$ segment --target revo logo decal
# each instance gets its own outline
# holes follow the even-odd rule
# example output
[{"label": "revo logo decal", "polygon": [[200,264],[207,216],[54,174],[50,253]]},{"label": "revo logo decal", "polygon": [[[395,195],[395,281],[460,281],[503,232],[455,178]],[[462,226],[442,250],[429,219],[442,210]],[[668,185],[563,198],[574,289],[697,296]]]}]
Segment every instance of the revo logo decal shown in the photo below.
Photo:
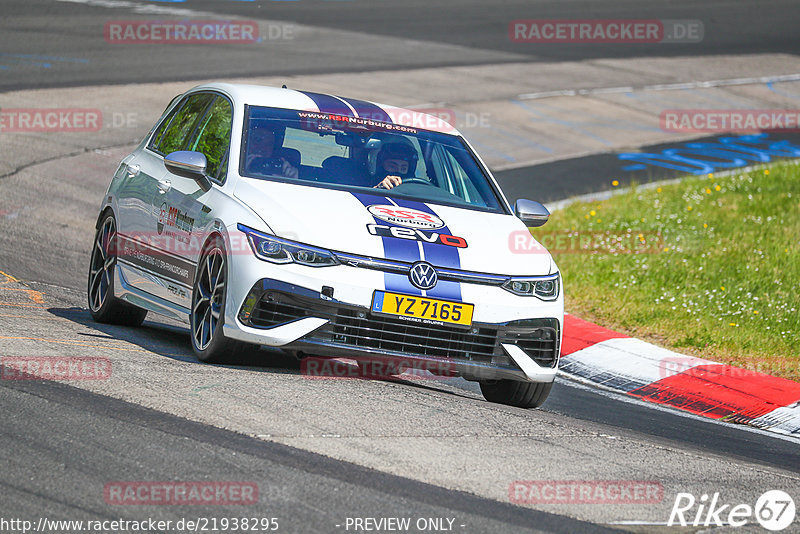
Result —
[{"label": "revo logo decal", "polygon": [[390,205],[372,205],[367,208],[373,216],[381,220],[394,224],[411,228],[417,228],[430,230],[437,229],[444,227],[445,223],[435,215],[411,208],[407,208]]},{"label": "revo logo decal", "polygon": [[447,234],[443,234],[435,232],[428,232],[415,228],[405,228],[401,227],[375,224],[367,224],[367,229],[370,234],[381,237],[389,237],[433,243],[450,246],[458,248],[467,248],[467,243],[464,238]]}]

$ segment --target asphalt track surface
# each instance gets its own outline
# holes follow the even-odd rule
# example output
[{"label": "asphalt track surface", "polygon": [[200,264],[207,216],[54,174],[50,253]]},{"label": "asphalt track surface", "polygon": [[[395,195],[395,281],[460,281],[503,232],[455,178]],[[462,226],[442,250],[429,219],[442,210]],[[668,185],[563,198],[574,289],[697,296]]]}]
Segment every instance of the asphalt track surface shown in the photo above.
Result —
[{"label": "asphalt track surface", "polygon": [[[685,175],[685,171],[673,168],[646,166],[642,165],[643,169],[623,170],[624,166],[615,153],[609,152],[496,172],[494,174],[508,198],[527,198],[532,190],[537,191],[537,199],[543,202],[551,202],[571,197],[613,190],[612,181],[618,181],[618,187],[623,188],[632,184],[643,184],[673,179]],[[794,131],[766,134],[773,140],[787,141],[796,147],[800,141],[800,135]],[[641,152],[660,154],[662,150],[674,148],[680,145],[673,142],[638,147]],[[720,136],[710,136],[692,140],[693,143],[715,143]],[[713,157],[709,157],[705,161],[711,162],[715,161]],[[784,158],[773,158],[779,160]]]},{"label": "asphalt track surface", "polygon": [[[756,1],[720,0],[709,2],[679,0],[667,4],[634,0],[553,2],[538,0],[508,0],[498,3],[479,0],[409,1],[336,0],[258,1],[189,0],[185,2],[149,2],[150,10],[130,14],[130,2],[115,0],[3,0],[1,26],[3,47],[0,64],[8,69],[0,78],[1,89],[131,83],[285,74],[361,71],[525,61],[529,62],[719,54],[796,53],[800,44],[795,22],[800,18],[800,4],[792,0]],[[108,20],[176,19],[175,10],[188,10],[186,18],[205,19],[229,16],[295,26],[293,36],[313,34],[320,39],[301,46],[298,39],[269,38],[269,30],[262,28],[265,46],[227,45],[213,48],[201,45],[164,46],[143,44],[103,46],[103,28]],[[626,19],[701,20],[705,34],[701,43],[685,44],[519,44],[508,38],[509,22],[519,19],[555,19]],[[332,46],[323,29],[345,32]],[[384,43],[364,42],[359,35],[384,36]],[[415,40],[429,43],[425,48],[401,46]]]},{"label": "asphalt track surface", "polygon": [[[270,443],[75,389],[60,383],[40,381],[6,383],[0,390],[1,405],[16,407],[12,416],[6,418],[0,441],[5,452],[3,517],[87,517],[101,520],[123,518],[140,521],[143,515],[136,510],[113,514],[98,498],[95,488],[103,486],[107,471],[141,477],[143,464],[152,474],[167,473],[176,480],[196,479],[257,481],[261,490],[257,517],[278,517],[281,532],[324,532],[345,521],[340,511],[355,517],[372,517],[377,509],[386,517],[456,517],[474,532],[520,531],[525,532],[601,532],[608,530],[581,521],[484,499],[389,475],[275,443]],[[211,509],[189,507],[152,515],[177,522],[181,517],[210,517],[216,513]],[[31,472],[31,459],[36,458],[38,472]],[[232,517],[239,513],[231,506]]]},{"label": "asphalt track surface", "polygon": [[[108,508],[96,490],[109,480],[256,480],[262,494],[257,515],[280,516],[287,532],[334,532],[345,517],[403,516],[422,517],[456,517],[465,532],[603,532],[603,521],[581,522],[561,508],[558,514],[486,498],[258,438],[72,386],[50,382],[0,380],[0,402],[5,414],[0,440],[3,446],[1,517],[126,518],[243,515],[239,511],[198,508]],[[157,5],[354,32],[433,42],[449,47],[430,56],[420,53],[404,63],[381,52],[335,58],[310,49],[295,51],[291,61],[281,59],[280,49],[258,57],[245,47],[209,51],[195,47],[97,47],[92,37],[110,17],[109,8],[78,3],[12,0],[3,2],[0,89],[131,83],[245,75],[360,70],[514,61],[543,61],[686,54],[684,47],[596,47],[590,46],[521,48],[507,42],[507,21],[518,18],[628,18],[702,19],[709,38],[702,43],[702,53],[796,52],[800,47],[796,24],[800,11],[796,2],[717,2],[709,3],[675,2],[641,11],[642,2],[575,3],[507,2],[496,5],[483,2],[329,2],[192,2]],[[560,380],[543,408],[534,412],[491,405],[493,413],[556,423],[579,433],[605,434],[655,450],[673,450],[692,458],[731,465],[734,470],[778,473],[796,487],[800,466],[798,443],[742,428],[686,416]],[[82,204],[94,205],[109,179],[100,177],[78,202],[75,191],[58,192],[52,168],[38,171],[36,184],[19,193],[20,181],[8,177],[0,180],[0,192],[32,204],[39,220],[57,211],[70,211],[79,231],[64,223],[64,234],[3,222],[4,239],[0,240],[0,268],[56,300],[42,312],[79,326],[85,336],[110,337],[145,346],[148,339],[157,339],[164,364],[171,364],[171,353],[203,369],[189,355],[187,332],[152,315],[141,331],[92,325],[82,299],[89,246],[85,229],[95,217]],[[474,384],[401,383],[410,398],[426,397],[435,410],[454,407],[463,414],[479,416]],[[297,374],[289,363],[240,362],[242,371],[257,372],[268,386],[271,375]],[[598,168],[597,159],[553,164],[547,171],[578,177]],[[602,187],[576,178],[562,181],[556,198]],[[12,320],[0,318],[3,333],[22,328]],[[502,176],[511,183],[530,169],[517,169]],[[597,478],[603,479],[603,464],[617,459],[598,456]],[[558,464],[547,469],[549,478],[560,479]],[[687,468],[687,478],[702,478],[702,471]],[[261,414],[267,418],[280,417],[280,412]],[[31,243],[48,254],[35,254]]]}]

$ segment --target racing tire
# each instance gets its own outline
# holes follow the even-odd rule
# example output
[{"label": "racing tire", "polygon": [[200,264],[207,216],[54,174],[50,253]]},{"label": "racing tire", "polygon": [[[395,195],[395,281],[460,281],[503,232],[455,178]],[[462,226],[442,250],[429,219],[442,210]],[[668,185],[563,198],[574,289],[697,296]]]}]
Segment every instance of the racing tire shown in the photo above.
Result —
[{"label": "racing tire", "polygon": [[108,212],[98,227],[94,240],[89,269],[87,288],[87,296],[90,313],[96,322],[127,326],[140,326],[147,315],[147,311],[122,301],[114,296],[114,283],[117,258],[116,243],[116,223],[113,214]]},{"label": "racing tire", "polygon": [[226,338],[223,333],[228,274],[227,257],[222,239],[217,236],[207,244],[198,266],[193,287],[190,315],[190,323],[192,347],[195,354],[200,361],[206,363],[231,363],[244,352],[255,347],[250,344]]},{"label": "racing tire", "polygon": [[481,382],[480,386],[482,394],[487,401],[502,404],[525,408],[538,408],[545,402],[553,386],[553,382],[547,383],[524,382],[504,379],[490,382]]}]

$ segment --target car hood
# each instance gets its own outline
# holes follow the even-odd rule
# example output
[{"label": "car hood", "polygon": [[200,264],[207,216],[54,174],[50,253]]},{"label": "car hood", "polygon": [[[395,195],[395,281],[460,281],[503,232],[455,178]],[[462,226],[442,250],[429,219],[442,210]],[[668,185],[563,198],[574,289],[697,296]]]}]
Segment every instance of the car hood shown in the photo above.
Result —
[{"label": "car hood", "polygon": [[508,275],[549,275],[555,268],[549,253],[535,242],[522,222],[514,216],[385,197],[376,192],[359,193],[271,181],[243,178],[238,181],[234,195],[258,214],[278,237],[337,251],[408,262],[424,260],[438,267]]}]

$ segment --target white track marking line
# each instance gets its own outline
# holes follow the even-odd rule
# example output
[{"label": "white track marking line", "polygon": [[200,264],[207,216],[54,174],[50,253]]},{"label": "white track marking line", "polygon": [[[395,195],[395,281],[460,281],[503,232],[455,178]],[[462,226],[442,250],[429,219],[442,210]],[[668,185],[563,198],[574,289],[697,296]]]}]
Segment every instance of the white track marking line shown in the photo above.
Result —
[{"label": "white track marking line", "polygon": [[[796,81],[800,81],[800,73],[793,74],[738,78],[704,81],[646,85],[640,88],[635,88],[631,86],[571,90],[560,90],[530,93],[521,94],[517,96],[517,100],[530,100],[563,96],[588,96],[593,95],[653,91],[663,91],[721,87],[743,85]],[[63,1],[81,1],[79,0],[59,0]]]}]

